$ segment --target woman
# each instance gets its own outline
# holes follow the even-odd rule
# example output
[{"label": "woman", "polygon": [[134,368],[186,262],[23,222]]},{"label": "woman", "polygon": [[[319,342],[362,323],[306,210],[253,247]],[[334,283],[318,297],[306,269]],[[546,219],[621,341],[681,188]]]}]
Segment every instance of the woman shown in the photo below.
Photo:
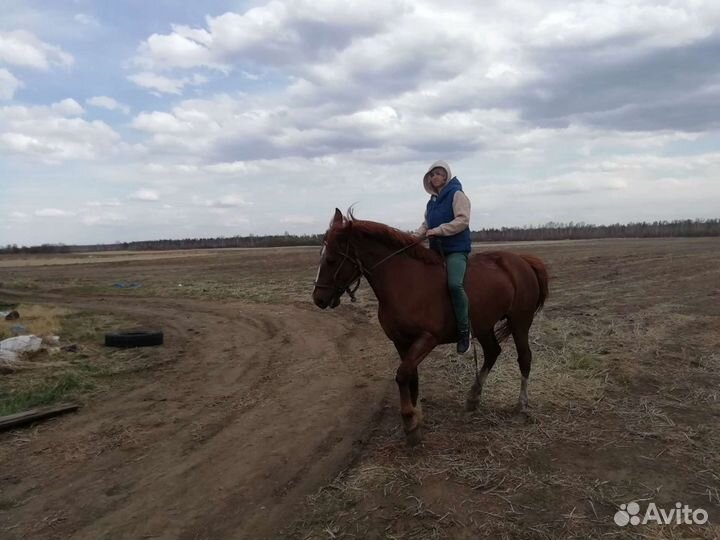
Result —
[{"label": "woman", "polygon": [[469,224],[471,206],[468,197],[464,194],[460,181],[452,175],[449,165],[444,161],[437,161],[431,165],[423,180],[424,188],[431,196],[427,204],[424,221],[415,233],[418,236],[427,236],[430,241],[430,248],[443,255],[446,261],[448,285],[458,330],[457,353],[462,355],[470,350],[471,339],[468,312],[468,301],[463,284],[468,257],[471,247]]}]

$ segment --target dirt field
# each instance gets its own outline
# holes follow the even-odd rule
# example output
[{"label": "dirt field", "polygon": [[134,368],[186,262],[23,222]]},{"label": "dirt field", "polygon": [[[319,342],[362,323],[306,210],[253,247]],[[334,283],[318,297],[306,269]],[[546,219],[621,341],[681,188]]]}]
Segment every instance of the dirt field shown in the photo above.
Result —
[{"label": "dirt field", "polygon": [[[80,341],[85,364],[123,363],[126,369],[92,371],[93,386],[72,388],[67,396],[84,404],[75,414],[0,435],[0,538],[529,538],[720,538],[720,238],[542,243],[502,247],[540,255],[551,269],[551,296],[531,332],[534,359],[529,388],[531,416],[515,413],[520,378],[511,339],[487,381],[479,411],[464,413],[464,396],[474,377],[472,361],[456,359],[449,348],[437,349],[420,367],[420,390],[425,417],[424,443],[409,449],[402,435],[394,380],[396,353],[378,327],[371,290],[363,283],[355,305],[346,300],[335,311],[320,311],[309,301],[319,253],[313,249],[192,252],[188,257],[135,254],[57,259],[0,257],[0,302],[42,305],[66,314],[65,328]],[[709,513],[706,525],[615,525],[613,517],[621,505],[633,501],[669,510],[678,502]],[[97,342],[108,325],[121,323],[163,328],[166,345],[110,356]],[[0,390],[6,395],[65,361],[63,357],[42,367],[0,376]],[[89,331],[72,330],[87,313]]]}]

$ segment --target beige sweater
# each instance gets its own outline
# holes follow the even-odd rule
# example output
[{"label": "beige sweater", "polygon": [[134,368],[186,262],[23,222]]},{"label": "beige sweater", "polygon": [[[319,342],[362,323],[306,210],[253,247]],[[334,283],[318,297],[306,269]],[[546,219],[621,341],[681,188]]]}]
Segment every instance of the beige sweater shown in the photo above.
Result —
[{"label": "beige sweater", "polygon": [[[451,221],[441,225],[431,230],[440,236],[451,236],[459,233],[469,227],[471,209],[471,205],[467,196],[461,191],[457,191],[454,195],[452,203],[453,211],[455,218]],[[428,232],[428,228],[426,219],[424,219],[422,224],[414,233],[415,236],[423,236]]]}]

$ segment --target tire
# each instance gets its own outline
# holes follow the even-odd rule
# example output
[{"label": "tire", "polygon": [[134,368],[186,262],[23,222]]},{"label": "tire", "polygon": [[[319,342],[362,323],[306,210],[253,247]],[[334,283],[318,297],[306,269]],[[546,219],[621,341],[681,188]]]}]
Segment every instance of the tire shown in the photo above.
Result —
[{"label": "tire", "polygon": [[105,346],[113,347],[126,348],[156,346],[163,344],[163,333],[159,331],[137,330],[130,330],[128,331],[114,332],[105,334]]}]

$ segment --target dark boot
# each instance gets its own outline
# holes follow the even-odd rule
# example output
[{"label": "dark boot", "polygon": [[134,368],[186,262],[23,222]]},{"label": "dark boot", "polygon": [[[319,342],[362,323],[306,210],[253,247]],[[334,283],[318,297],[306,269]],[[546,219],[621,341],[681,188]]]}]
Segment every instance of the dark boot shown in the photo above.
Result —
[{"label": "dark boot", "polygon": [[471,346],[471,335],[469,330],[465,330],[460,333],[458,339],[457,346],[457,350],[456,348],[458,354],[465,354],[470,350]]}]

